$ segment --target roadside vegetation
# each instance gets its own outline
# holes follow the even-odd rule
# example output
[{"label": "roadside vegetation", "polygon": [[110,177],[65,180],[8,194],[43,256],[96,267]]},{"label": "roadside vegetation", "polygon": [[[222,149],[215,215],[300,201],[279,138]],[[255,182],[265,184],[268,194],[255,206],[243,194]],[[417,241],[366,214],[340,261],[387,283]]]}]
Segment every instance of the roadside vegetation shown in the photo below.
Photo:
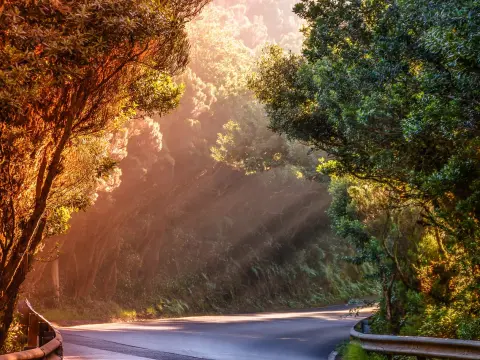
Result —
[{"label": "roadside vegetation", "polygon": [[348,241],[355,250],[349,261],[356,264],[371,264],[382,293],[381,309],[373,318],[373,331],[380,333],[432,336],[480,340],[479,268],[480,205],[479,118],[478,32],[480,27],[476,1],[322,1],[303,1],[296,5],[295,12],[308,23],[302,56],[291,54],[276,46],[267,48],[250,83],[258,99],[265,104],[272,130],[329,154],[320,161],[318,171],[331,177],[330,190],[333,199],[329,212],[335,234]]}]

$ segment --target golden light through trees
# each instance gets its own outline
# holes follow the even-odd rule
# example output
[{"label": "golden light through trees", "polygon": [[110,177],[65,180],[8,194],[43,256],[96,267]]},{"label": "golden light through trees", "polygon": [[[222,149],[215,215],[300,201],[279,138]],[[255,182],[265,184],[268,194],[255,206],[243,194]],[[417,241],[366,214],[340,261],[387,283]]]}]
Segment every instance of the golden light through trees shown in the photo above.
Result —
[{"label": "golden light through trees", "polygon": [[[308,154],[308,148],[300,144],[293,144],[269,131],[264,111],[247,88],[247,78],[265,41],[289,42],[296,37],[301,24],[290,13],[294,0],[276,2],[273,14],[271,1],[248,1],[233,3],[218,1],[205,8],[199,18],[188,24],[191,59],[186,71],[176,79],[185,85],[184,94],[176,111],[164,117],[153,116],[157,128],[132,126],[127,147],[128,155],[119,164],[122,173],[120,186],[110,193],[99,193],[98,201],[85,213],[74,214],[69,234],[47,240],[62,243],[60,260],[61,292],[67,307],[77,302],[104,301],[112,300],[123,306],[153,315],[165,312],[212,311],[219,308],[256,309],[271,301],[285,307],[287,303],[310,305],[345,296],[347,292],[361,294],[368,288],[349,264],[340,264],[329,243],[329,231],[324,211],[329,199],[325,185],[303,180],[315,177],[316,153]],[[213,158],[212,151],[221,137],[235,139]],[[332,269],[337,266],[350,269],[351,282],[342,280]],[[42,290],[32,278],[27,291],[39,297]],[[160,152],[151,131],[160,131],[162,147]],[[229,123],[238,124],[239,133],[229,134]],[[38,272],[47,271],[49,265],[37,264]]]},{"label": "golden light through trees", "polygon": [[[19,288],[24,279],[32,257],[44,236],[66,227],[58,223],[68,221],[68,212],[88,206],[97,185],[95,179],[105,177],[115,162],[109,159],[108,142],[102,138],[120,129],[135,107],[135,97],[140,94],[131,90],[132,85],[148,82],[147,70],[174,75],[185,66],[188,56],[188,44],[183,23],[196,15],[207,1],[184,1],[157,3],[146,1],[88,1],[80,3],[64,3],[56,1],[14,1],[1,4],[0,23],[0,186],[0,250],[0,347],[4,342]],[[165,98],[152,98],[151,108],[162,107]],[[165,97],[176,97],[175,92]]]}]

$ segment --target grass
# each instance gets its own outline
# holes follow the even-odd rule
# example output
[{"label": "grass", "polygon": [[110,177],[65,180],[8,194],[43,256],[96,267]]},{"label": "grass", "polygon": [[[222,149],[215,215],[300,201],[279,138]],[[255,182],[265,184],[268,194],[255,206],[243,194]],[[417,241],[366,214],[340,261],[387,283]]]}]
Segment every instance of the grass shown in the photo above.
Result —
[{"label": "grass", "polygon": [[72,322],[84,320],[85,316],[79,313],[76,309],[62,308],[58,308],[56,309],[46,309],[41,312],[44,317],[50,321],[55,323],[62,322]]},{"label": "grass", "polygon": [[350,342],[347,347],[345,352],[343,356],[343,360],[369,360],[370,358],[366,351],[357,343],[355,342]]},{"label": "grass", "polygon": [[136,309],[124,309],[114,302],[110,301],[75,301],[72,299],[63,299],[63,301],[54,308],[43,306],[38,306],[37,309],[46,319],[61,326],[68,326],[89,323],[93,323],[117,321],[132,321],[138,318]]}]

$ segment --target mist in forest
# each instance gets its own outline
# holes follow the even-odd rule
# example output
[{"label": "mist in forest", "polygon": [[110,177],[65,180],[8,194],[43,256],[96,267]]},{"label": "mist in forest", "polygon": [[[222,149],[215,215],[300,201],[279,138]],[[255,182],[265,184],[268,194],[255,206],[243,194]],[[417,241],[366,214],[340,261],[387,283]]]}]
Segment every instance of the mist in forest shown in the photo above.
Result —
[{"label": "mist in forest", "polygon": [[[360,272],[340,259],[349,249],[332,235],[326,213],[330,200],[325,180],[314,174],[319,155],[300,143],[293,143],[270,131],[264,110],[247,88],[247,79],[266,44],[277,44],[294,52],[301,52],[301,21],[291,12],[296,0],[217,0],[205,8],[197,20],[188,25],[191,48],[190,66],[175,80],[185,86],[179,108],[166,116],[141,116],[133,121],[126,130],[117,132],[111,139],[111,153],[118,166],[112,175],[101,183],[93,206],[72,216],[67,233],[47,239],[23,292],[40,300],[43,293],[54,289],[64,305],[112,302],[145,316],[222,311],[256,310],[277,307],[318,305],[364,293],[368,287],[362,283]],[[39,283],[50,278],[48,288]],[[56,305],[44,302],[44,308]]]}]

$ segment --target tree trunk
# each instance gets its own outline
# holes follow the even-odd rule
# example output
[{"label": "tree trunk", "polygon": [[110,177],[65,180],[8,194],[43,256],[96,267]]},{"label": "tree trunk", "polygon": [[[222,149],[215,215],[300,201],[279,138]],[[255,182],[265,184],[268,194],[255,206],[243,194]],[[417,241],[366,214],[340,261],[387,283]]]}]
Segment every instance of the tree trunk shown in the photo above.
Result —
[{"label": "tree trunk", "polygon": [[54,181],[58,174],[58,170],[61,160],[61,156],[69,138],[70,138],[73,124],[73,116],[68,116],[65,129],[50,161],[45,178],[43,171],[40,171],[37,180],[37,192],[33,211],[15,245],[10,250],[11,255],[10,258],[3,268],[0,278],[0,348],[3,347],[7,334],[9,328],[13,319],[14,308],[21,285],[25,279],[29,267],[28,260],[28,255],[34,252],[43,237],[43,234],[46,223],[45,212],[47,205],[47,201]]},{"label": "tree trunk", "polygon": [[392,323],[392,306],[390,290],[389,292],[388,289],[385,289],[384,292],[385,303],[386,309],[386,316],[387,320],[391,325]]},{"label": "tree trunk", "polygon": [[15,308],[17,297],[17,293],[10,294],[2,293],[2,296],[0,298],[0,350],[5,342],[7,335],[8,330],[13,320],[13,316]]},{"label": "tree trunk", "polygon": [[[0,279],[2,285],[1,285],[0,289],[5,289],[0,292],[0,348],[2,348],[6,339],[8,330],[13,320],[13,317],[20,287],[24,281],[31,264],[28,263],[28,256],[22,256],[16,272],[12,278],[8,277],[8,273],[2,273],[2,277]],[[46,219],[44,217],[40,222],[33,240],[33,244],[36,246],[42,239],[46,223]],[[4,286],[4,284],[8,284],[8,286]]]},{"label": "tree trunk", "polygon": [[393,314],[392,293],[394,283],[396,278],[396,273],[392,274],[391,278],[388,279],[386,275],[383,276],[384,279],[383,290],[385,301],[386,312],[386,316],[387,320],[392,327],[394,326],[393,321],[394,319]]},{"label": "tree trunk", "polygon": [[51,267],[51,271],[52,283],[54,288],[55,294],[55,301],[58,303],[60,300],[60,288],[59,267],[59,259],[57,258],[52,262]]}]

